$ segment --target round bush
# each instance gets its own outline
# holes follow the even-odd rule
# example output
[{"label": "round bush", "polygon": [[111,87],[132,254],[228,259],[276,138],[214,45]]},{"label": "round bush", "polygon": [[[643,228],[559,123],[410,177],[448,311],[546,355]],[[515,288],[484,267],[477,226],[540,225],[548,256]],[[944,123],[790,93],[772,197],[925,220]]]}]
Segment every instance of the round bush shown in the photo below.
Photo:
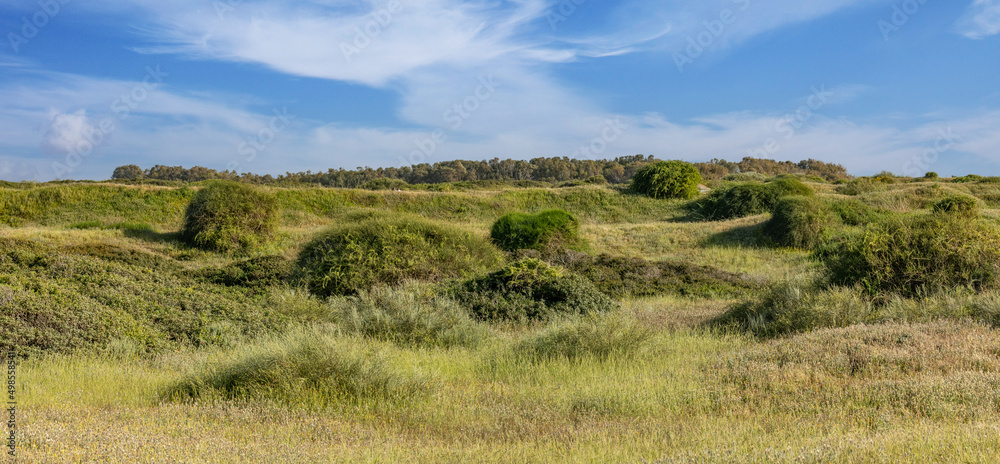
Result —
[{"label": "round bush", "polygon": [[764,231],[777,243],[784,246],[808,249],[815,247],[826,239],[834,222],[834,217],[827,205],[815,197],[790,196],[780,199],[774,208],[772,218],[764,225]]},{"label": "round bush", "polygon": [[853,235],[825,250],[822,256],[829,270],[832,284],[859,285],[872,296],[895,294],[911,297],[948,288],[965,287],[979,290],[996,286],[1000,272],[1000,231],[994,225],[946,214],[936,214],[928,216],[912,218],[892,217],[871,225],[860,233]]},{"label": "round bush", "polygon": [[491,229],[491,237],[494,243],[503,250],[511,252],[530,249],[545,253],[552,252],[557,252],[563,249],[580,250],[586,247],[584,242],[579,234],[579,221],[571,214],[562,210],[549,210],[535,214],[511,213],[502,217],[494,223]]},{"label": "round bush", "polygon": [[187,208],[182,236],[191,245],[208,250],[227,252],[256,247],[273,235],[277,221],[278,205],[275,197],[253,186],[229,181],[216,181],[209,184],[197,193]]},{"label": "round bush", "polygon": [[467,232],[411,215],[383,213],[370,213],[351,216],[343,223],[321,233],[301,251],[297,264],[299,276],[312,292],[320,296],[351,295],[378,285],[397,285],[408,279],[430,281],[463,276],[480,272],[500,264],[503,258],[499,251],[484,239]]},{"label": "round bush", "polygon": [[979,216],[979,205],[977,199],[969,196],[959,195],[955,195],[944,198],[933,205],[933,211],[936,213],[951,214],[967,218],[973,218]]},{"label": "round bush", "polygon": [[699,194],[698,186],[702,181],[701,174],[695,166],[689,163],[681,161],[666,161],[655,163],[644,168],[637,172],[633,179],[632,186],[633,191],[658,199],[690,199],[695,197]]},{"label": "round bush", "polygon": [[725,220],[762,214],[771,211],[782,196],[792,195],[811,196],[815,194],[812,189],[794,177],[780,177],[766,184],[756,183],[741,183],[729,185],[715,190],[707,197],[692,203],[689,207],[696,216],[709,220]]},{"label": "round bush", "polygon": [[456,285],[451,292],[456,301],[469,309],[474,318],[487,321],[525,321],[545,319],[558,314],[585,314],[611,311],[617,306],[608,296],[598,290],[591,281],[581,276],[547,264],[537,259],[524,259],[511,264],[498,271],[481,278],[473,279]]}]

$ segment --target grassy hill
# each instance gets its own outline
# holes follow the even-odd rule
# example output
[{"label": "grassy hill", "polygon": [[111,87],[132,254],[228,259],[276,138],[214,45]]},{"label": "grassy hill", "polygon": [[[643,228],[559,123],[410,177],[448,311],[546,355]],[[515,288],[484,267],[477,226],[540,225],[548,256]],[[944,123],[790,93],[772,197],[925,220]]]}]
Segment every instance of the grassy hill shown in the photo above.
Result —
[{"label": "grassy hill", "polygon": [[[18,353],[18,451],[24,462],[324,462],[335,461],[476,462],[908,462],[997,461],[1000,414],[1000,296],[990,275],[978,273],[969,284],[922,288],[917,294],[866,292],[864,286],[830,283],[830,255],[875,231],[870,224],[900,222],[921,243],[919,219],[935,217],[934,204],[956,194],[975,198],[980,239],[954,244],[931,234],[926,242],[945,250],[976,250],[969,262],[989,262],[991,251],[972,242],[991,240],[1000,215],[1000,185],[985,178],[968,182],[861,179],[839,184],[805,182],[831,217],[815,249],[784,248],[768,235],[769,212],[723,221],[701,221],[688,201],[649,199],[614,187],[518,188],[507,186],[446,191],[378,191],[297,187],[260,187],[279,200],[277,235],[259,247],[228,254],[202,250],[181,240],[185,209],[203,183],[163,186],[98,183],[6,184],[0,187],[0,348]],[[509,212],[532,213],[559,208],[577,217],[587,250],[546,256],[542,267],[510,266],[533,253],[507,254],[494,269],[472,275],[407,282],[323,298],[311,295],[299,279],[299,253],[324,229],[369,217],[422,217],[451,232],[488,240],[492,222]],[[455,287],[469,279],[493,279],[509,271],[505,283],[511,293],[539,279],[563,279],[609,295],[617,309],[524,322],[478,321],[455,295]],[[722,192],[733,185],[717,180],[711,187]]]}]

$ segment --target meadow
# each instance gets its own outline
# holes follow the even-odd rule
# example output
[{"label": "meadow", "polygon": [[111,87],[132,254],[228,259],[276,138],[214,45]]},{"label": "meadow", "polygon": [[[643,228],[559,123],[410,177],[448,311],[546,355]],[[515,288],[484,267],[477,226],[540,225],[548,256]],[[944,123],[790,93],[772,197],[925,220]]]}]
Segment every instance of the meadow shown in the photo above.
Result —
[{"label": "meadow", "polygon": [[[1000,215],[1000,184],[987,179],[889,179],[874,177],[838,183],[803,178],[819,209],[808,217],[775,209],[773,214],[817,226],[790,246],[774,236],[771,210],[719,219],[721,195],[684,200],[652,199],[615,186],[457,188],[451,191],[334,189],[311,186],[255,186],[273,200],[276,218],[271,236],[237,252],[193,247],[184,236],[187,206],[211,183],[160,185],[113,183],[4,184],[0,189],[0,349],[18,352],[18,458],[20,462],[855,462],[998,462],[1000,453],[1000,296],[992,275],[966,269],[987,269]],[[304,275],[305,251],[328,245],[352,248],[365,220],[397,235],[379,240],[439,237],[467,248],[463,257],[430,248],[395,266],[434,271],[403,275],[372,272],[349,282],[384,282],[359,288],[325,285],[324,275]],[[477,317],[474,294],[516,270],[598,295],[567,306],[614,304],[609,310],[558,313],[528,320]],[[553,210],[572,214],[581,241],[570,250],[540,249],[527,254],[483,248],[497,219],[508,213],[527,215]],[[905,232],[916,253],[887,265],[903,283],[874,272],[858,278],[844,269],[881,265],[882,248],[850,248],[859,243],[886,243],[886,249],[903,249]],[[963,207],[941,201],[958,196],[971,199],[976,216],[923,225]],[[920,235],[924,228],[953,227],[971,234],[961,243]],[[929,263],[947,276],[918,266],[953,245],[966,254]],[[776,186],[782,179],[710,184],[721,193],[735,185]],[[404,251],[412,241],[385,244]]]}]

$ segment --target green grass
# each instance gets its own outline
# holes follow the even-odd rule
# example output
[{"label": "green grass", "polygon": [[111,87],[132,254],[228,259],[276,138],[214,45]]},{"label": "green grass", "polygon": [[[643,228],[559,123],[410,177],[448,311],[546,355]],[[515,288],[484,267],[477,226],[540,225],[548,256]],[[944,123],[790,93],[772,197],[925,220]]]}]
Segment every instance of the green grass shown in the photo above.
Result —
[{"label": "green grass", "polygon": [[[18,462],[736,462],[995,462],[1000,460],[1000,407],[1000,297],[995,290],[954,289],[915,295],[867,295],[860,289],[825,285],[822,261],[806,250],[771,247],[763,231],[770,213],[726,221],[690,222],[681,202],[658,201],[604,187],[464,189],[398,192],[273,187],[281,212],[276,237],[250,255],[237,257],[190,248],[178,239],[185,208],[199,186],[132,186],[85,184],[43,184],[0,187],[0,337],[26,357],[18,366]],[[486,241],[491,223],[509,211],[537,212],[559,207],[577,216],[593,257],[560,257],[570,270],[578,260],[613,295],[611,311],[517,323],[474,321],[465,305],[440,294],[451,285],[407,282],[365,290],[352,297],[320,298],[297,286],[284,269],[317,233],[357,216],[413,214]],[[859,233],[869,219],[929,217],[932,203],[956,193],[978,198],[983,224],[995,224],[1000,190],[992,183],[881,183],[879,190],[846,197],[831,185],[809,184],[841,220],[836,235]]]}]

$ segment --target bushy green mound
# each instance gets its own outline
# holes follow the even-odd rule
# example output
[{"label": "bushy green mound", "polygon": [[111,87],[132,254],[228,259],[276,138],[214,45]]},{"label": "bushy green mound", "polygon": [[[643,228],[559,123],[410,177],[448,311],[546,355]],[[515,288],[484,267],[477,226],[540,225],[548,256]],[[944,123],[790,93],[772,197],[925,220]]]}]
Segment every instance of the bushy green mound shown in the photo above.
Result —
[{"label": "bushy green mound", "polygon": [[681,161],[662,161],[645,167],[636,173],[632,181],[631,187],[634,192],[642,194],[658,199],[690,199],[695,197],[699,194],[698,185],[703,181],[699,170],[692,164]]},{"label": "bushy green mound", "polygon": [[870,224],[884,219],[892,213],[877,209],[863,202],[853,199],[838,199],[828,201],[828,205],[830,209],[843,224],[849,226],[857,226]]},{"label": "bushy green mound", "polygon": [[551,266],[537,259],[524,259],[511,264],[496,272],[455,285],[451,292],[455,299],[469,310],[476,319],[487,321],[525,321],[545,319],[560,314],[585,314],[611,311],[617,306],[609,297],[598,290],[588,279],[560,268]]},{"label": "bushy green mound", "polygon": [[203,368],[198,372],[169,387],[164,393],[164,399],[175,400],[196,399],[208,401],[219,399],[251,401],[270,400],[298,406],[325,407],[338,404],[405,400],[425,390],[427,381],[412,373],[412,368],[394,368],[385,354],[363,340],[344,337],[318,329],[306,329],[244,347],[221,361]]},{"label": "bushy green mound", "polygon": [[743,294],[758,287],[745,276],[724,271],[711,267],[676,261],[666,261],[654,262],[641,258],[619,257],[603,254],[596,257],[584,254],[568,254],[558,257],[558,261],[564,264],[566,268],[591,280],[600,291],[614,298],[639,297],[663,295],[674,295],[707,298],[730,297]]},{"label": "bushy green mound", "polygon": [[725,220],[755,215],[770,212],[781,197],[791,195],[811,196],[815,194],[812,189],[794,177],[780,177],[766,184],[756,183],[740,183],[727,185],[715,190],[707,197],[691,203],[689,208],[695,216],[707,220]]},{"label": "bushy green mound", "polygon": [[764,226],[764,232],[779,245],[806,249],[810,249],[818,245],[828,238],[835,221],[834,217],[829,208],[824,202],[816,197],[788,196],[778,201],[772,212],[772,217]]},{"label": "bushy green mound", "polygon": [[191,245],[207,250],[228,252],[256,247],[273,235],[277,222],[278,203],[274,196],[249,185],[235,182],[211,182],[196,194],[187,210],[182,235]]},{"label": "bushy green mound", "polygon": [[502,217],[494,223],[491,229],[491,237],[494,243],[502,249],[511,252],[530,249],[539,251],[543,253],[550,253],[565,249],[579,250],[585,248],[585,244],[579,233],[579,221],[572,215],[562,210],[549,210],[534,214],[511,213]]},{"label": "bushy green mound", "polygon": [[344,331],[404,345],[446,347],[458,346],[473,347],[487,336],[485,328],[471,318],[467,311],[449,298],[436,294],[432,288],[410,281],[399,287],[380,287],[360,292],[358,296],[341,298],[331,300],[332,320]]},{"label": "bushy green mound", "polygon": [[898,294],[904,296],[914,296],[955,287],[968,287],[979,290],[996,286],[1000,271],[1000,231],[996,226],[980,221],[973,221],[947,214],[935,214],[925,217],[892,217],[871,225],[861,232],[848,237],[821,253],[830,272],[831,281],[836,284],[860,285],[871,295]]},{"label": "bushy green mound", "polygon": [[108,350],[129,355],[160,352],[164,350],[207,345],[226,345],[286,326],[287,318],[267,308],[254,304],[244,291],[200,282],[174,261],[146,252],[104,244],[80,244],[60,248],[33,241],[0,238],[0,351],[15,350],[22,355]]},{"label": "bushy green mound", "polygon": [[968,218],[976,218],[979,214],[979,203],[977,199],[971,196],[959,195],[955,195],[944,198],[933,205],[933,211],[936,213],[950,214]]},{"label": "bushy green mound", "polygon": [[483,238],[453,227],[410,215],[373,212],[349,216],[344,222],[321,233],[300,252],[297,266],[298,273],[312,293],[320,296],[351,295],[379,285],[397,285],[408,279],[431,281],[474,274],[496,266],[502,262],[502,254]]},{"label": "bushy green mound", "polygon": [[870,178],[857,178],[837,187],[834,192],[844,195],[855,196],[870,193],[882,191],[887,188],[885,183],[877,182]]}]

